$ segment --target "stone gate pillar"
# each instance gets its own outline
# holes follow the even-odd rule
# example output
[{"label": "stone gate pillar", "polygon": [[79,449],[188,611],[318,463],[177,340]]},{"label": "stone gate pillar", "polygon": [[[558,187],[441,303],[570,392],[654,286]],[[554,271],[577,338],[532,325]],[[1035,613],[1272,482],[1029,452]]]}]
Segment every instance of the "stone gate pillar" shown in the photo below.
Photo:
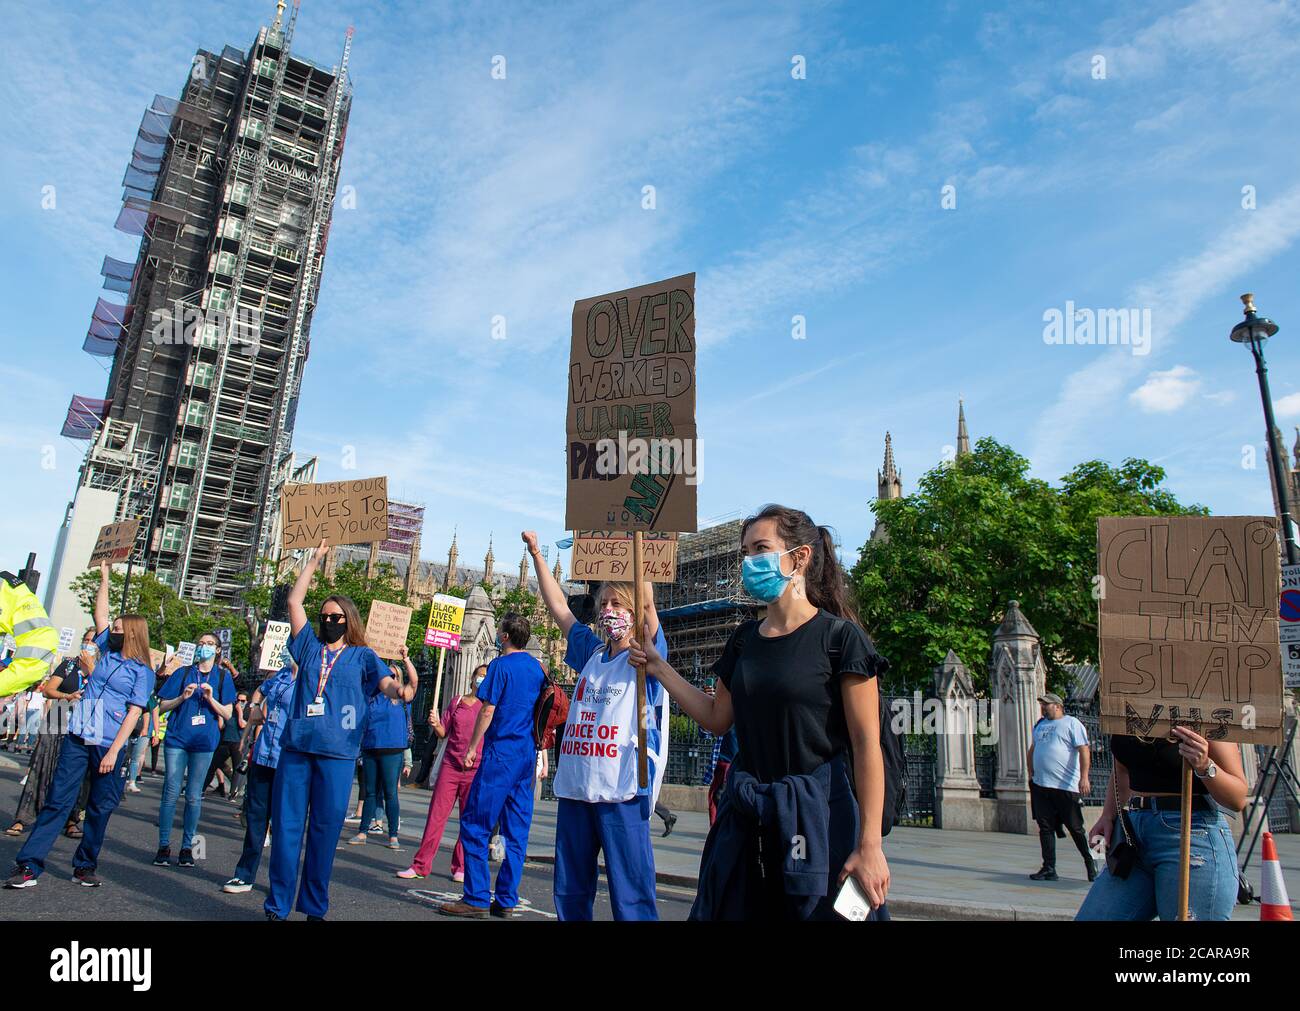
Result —
[{"label": "stone gate pillar", "polygon": [[997,831],[1031,835],[1037,831],[1031,815],[1028,763],[1028,750],[1032,743],[1032,729],[1040,712],[1036,698],[1046,690],[1046,674],[1039,637],[1020,610],[1016,600],[1009,602],[1003,622],[993,636],[990,664],[990,680],[997,709],[997,747],[998,765],[995,786],[997,801]]},{"label": "stone gate pillar", "polygon": [[950,648],[944,661],[934,669],[934,682],[940,708],[936,753],[935,788],[935,828],[981,830],[985,828],[975,765],[975,701],[973,688],[967,669]]}]

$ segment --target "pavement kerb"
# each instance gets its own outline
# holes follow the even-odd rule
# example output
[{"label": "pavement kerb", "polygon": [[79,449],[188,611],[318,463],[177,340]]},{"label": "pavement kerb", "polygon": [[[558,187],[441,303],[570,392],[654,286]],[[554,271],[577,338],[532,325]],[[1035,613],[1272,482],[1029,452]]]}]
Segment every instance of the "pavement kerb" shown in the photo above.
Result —
[{"label": "pavement kerb", "polygon": [[[1008,905],[965,902],[915,897],[894,894],[889,897],[889,910],[898,917],[951,920],[1000,921],[1074,921],[1075,911],[1060,909],[1029,909]],[[698,877],[656,871],[656,883],[694,889],[698,884]],[[525,861],[543,864],[555,864],[554,854],[528,854]]]}]

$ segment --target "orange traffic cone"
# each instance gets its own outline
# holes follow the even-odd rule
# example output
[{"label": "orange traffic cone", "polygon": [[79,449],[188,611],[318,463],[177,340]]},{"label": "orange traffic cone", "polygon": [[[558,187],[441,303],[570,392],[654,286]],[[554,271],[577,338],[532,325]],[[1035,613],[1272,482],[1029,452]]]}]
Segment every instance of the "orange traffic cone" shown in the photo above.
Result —
[{"label": "orange traffic cone", "polygon": [[1272,834],[1266,831],[1263,835],[1261,895],[1261,921],[1293,921],[1293,916],[1280,864]]}]

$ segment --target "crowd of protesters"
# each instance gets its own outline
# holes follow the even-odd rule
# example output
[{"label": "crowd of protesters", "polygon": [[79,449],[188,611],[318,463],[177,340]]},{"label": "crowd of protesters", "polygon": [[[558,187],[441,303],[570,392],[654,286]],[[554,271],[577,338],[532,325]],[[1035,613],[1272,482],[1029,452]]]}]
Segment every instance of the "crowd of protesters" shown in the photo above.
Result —
[{"label": "crowd of protesters", "polygon": [[[894,823],[879,678],[890,668],[855,615],[830,531],[799,510],[770,505],[744,522],[739,546],[745,591],[764,605],[764,615],[735,628],[701,688],[677,673],[649,583],[606,582],[595,588],[593,624],[577,620],[530,530],[521,534],[535,567],[541,603],[566,639],[565,664],[577,675],[570,698],[526,649],[532,632],[528,618],[509,612],[498,621],[497,658],[475,670],[467,691],[429,713],[430,746],[416,779],[432,790],[423,837],[401,880],[430,875],[453,807],[461,827],[448,868],[464,894],[437,907],[446,917],[513,917],[532,819],[554,746],[556,814],[553,899],[560,920],[591,920],[602,864],[615,920],[659,918],[651,817],[657,813],[669,835],[677,818],[660,800],[668,748],[670,700],[715,740],[707,792],[710,827],[701,858],[692,919],[828,920],[856,904],[852,918],[886,922],[891,874],[881,841]],[[268,920],[325,919],[335,855],[347,824],[357,826],[346,843],[366,846],[373,834],[400,851],[401,782],[411,774],[418,672],[403,648],[399,663],[386,663],[371,649],[355,602],[331,595],[309,616],[305,598],[327,549],[323,542],[311,555],[288,596],[290,637],[283,666],[246,694],[217,634],[200,635],[190,663],[171,655],[155,669],[146,617],[109,614],[109,566],[103,563],[93,618],[76,655],[60,661],[42,681],[0,703],[4,747],[29,759],[9,837],[26,837],[5,887],[36,886],[59,834],[77,839],[72,876],[81,886],[99,887],[98,862],[114,811],[144,776],[162,776],[155,865],[173,865],[172,836],[182,808],[176,868],[192,868],[207,791],[236,803],[245,832],[241,857],[222,890],[233,895],[253,890],[264,851],[269,851]],[[1055,839],[1069,832],[1093,884],[1079,919],[1170,919],[1177,885],[1178,776],[1184,760],[1196,771],[1191,903],[1196,919],[1226,919],[1235,895],[1236,866],[1223,813],[1242,809],[1247,791],[1237,749],[1180,726],[1170,742],[1114,737],[1115,772],[1101,819],[1084,835],[1079,797],[1089,791],[1088,737],[1055,695],[1045,694],[1029,758],[1044,863],[1034,880],[1056,879]],[[638,670],[644,672],[644,698],[638,711]],[[1108,856],[1100,871],[1093,859],[1097,846]],[[349,818],[354,780],[360,797]]]}]

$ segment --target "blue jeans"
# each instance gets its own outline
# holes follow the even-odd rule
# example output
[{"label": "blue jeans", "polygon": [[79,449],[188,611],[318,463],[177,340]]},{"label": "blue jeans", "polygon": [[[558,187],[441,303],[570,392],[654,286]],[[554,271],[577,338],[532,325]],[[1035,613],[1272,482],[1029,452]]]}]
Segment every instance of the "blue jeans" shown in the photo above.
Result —
[{"label": "blue jeans", "polygon": [[245,837],[242,854],[233,877],[251,883],[255,881],[261,858],[270,817],[270,808],[276,769],[253,762],[249,767],[244,797]]},{"label": "blue jeans", "polygon": [[[1094,882],[1075,919],[1113,921],[1121,920],[1148,921],[1158,915],[1162,921],[1177,920],[1180,870],[1180,813],[1176,811],[1140,811],[1129,812],[1138,853],[1133,869],[1125,880],[1117,879],[1105,868]],[[1194,810],[1192,816],[1189,897],[1189,914],[1193,920],[1228,920],[1237,898],[1238,868],[1230,826],[1219,811]],[[1112,832],[1123,831],[1117,823]]]},{"label": "blue jeans", "polygon": [[372,752],[363,752],[363,773],[364,795],[362,814],[359,832],[366,833],[375,813],[381,790],[390,838],[398,835],[397,829],[400,816],[400,805],[398,797],[398,784],[405,756],[401,753],[377,755]]},{"label": "blue jeans", "polygon": [[130,739],[127,746],[128,756],[128,768],[127,781],[131,784],[137,784],[139,772],[144,756],[149,744],[149,738],[145,736],[138,736]]},{"label": "blue jeans", "polygon": [[37,877],[45,870],[45,858],[64,826],[89,771],[90,787],[85,813],[82,838],[73,860],[74,868],[95,870],[109,818],[120,802],[124,783],[121,774],[126,752],[119,753],[116,764],[108,774],[101,774],[97,768],[109,749],[105,747],[86,745],[82,738],[69,734],[63,740],[53,781],[29,838],[15,859],[16,865],[25,866]]},{"label": "blue jeans", "polygon": [[186,802],[184,812],[181,850],[190,849],[200,819],[203,784],[214,752],[188,752],[180,748],[166,747],[165,752],[165,778],[159,812],[159,848],[169,847],[176,806],[184,782]]}]

